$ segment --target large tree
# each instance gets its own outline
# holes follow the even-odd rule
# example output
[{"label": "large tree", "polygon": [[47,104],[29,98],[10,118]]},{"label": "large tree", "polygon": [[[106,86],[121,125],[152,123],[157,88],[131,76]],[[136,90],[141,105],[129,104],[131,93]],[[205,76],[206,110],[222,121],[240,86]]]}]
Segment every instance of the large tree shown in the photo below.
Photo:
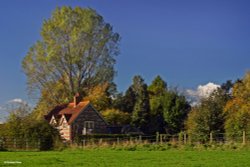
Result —
[{"label": "large tree", "polygon": [[154,80],[152,82],[148,89],[150,100],[150,129],[151,133],[155,133],[157,131],[163,133],[175,134],[183,130],[184,126],[184,122],[186,118],[190,108],[190,106],[186,100],[186,98],[178,93],[177,90],[168,90],[167,85],[167,84],[160,76],[156,76]]},{"label": "large tree", "polygon": [[105,22],[102,16],[99,15],[95,10],[88,8],[82,8],[78,7],[74,8],[68,7],[62,7],[56,9],[50,18],[44,21],[41,31],[41,40],[37,41],[30,49],[26,56],[23,58],[22,66],[28,80],[28,88],[33,92],[39,92],[42,96],[40,101],[47,100],[49,104],[54,104],[71,101],[73,95],[78,92],[84,95],[87,94],[89,89],[94,87],[103,83],[111,83],[115,73],[114,67],[115,61],[115,57],[119,52],[118,45],[120,38],[119,34],[114,32],[111,25]]},{"label": "large tree", "polygon": [[164,94],[165,91],[166,93],[167,89],[167,83],[160,77],[162,76],[157,75],[153,81],[152,82],[150,86],[149,84],[148,90],[150,95],[153,96],[160,96]]},{"label": "large tree", "polygon": [[131,85],[127,90],[124,95],[121,93],[120,93],[114,98],[113,103],[114,104],[112,104],[114,108],[124,112],[132,113],[133,111],[136,100],[136,96],[134,91]]},{"label": "large tree", "polygon": [[250,71],[249,73],[248,71],[242,80],[237,80],[233,87],[232,92],[232,99],[228,101],[224,109],[226,116],[225,130],[226,130],[227,137],[232,138],[238,137],[241,138],[242,136],[242,132],[244,131],[248,134],[250,134]]},{"label": "large tree", "polygon": [[135,92],[136,99],[134,107],[132,114],[132,124],[140,129],[145,133],[146,133],[150,132],[148,131],[150,118],[150,110],[149,97],[147,89],[147,86],[142,77],[138,75],[135,75],[133,79],[133,83],[131,87],[132,87],[134,94]]},{"label": "large tree", "polygon": [[212,133],[215,138],[218,137],[223,137],[224,129],[225,117],[224,108],[227,102],[230,98],[230,96],[227,92],[227,89],[221,88],[219,88],[212,93],[208,98],[202,99],[200,104],[197,106],[192,108],[192,110],[189,115],[188,117],[187,124],[187,129],[190,136],[194,139],[196,139],[204,142],[208,141],[209,137],[209,134]]},{"label": "large tree", "polygon": [[9,111],[9,115],[4,126],[6,127],[2,130],[1,131],[0,136],[6,136],[16,138],[14,137],[20,138],[24,137],[25,128],[24,127],[25,124],[29,124],[30,122],[28,118],[31,108],[27,103],[23,102],[12,102],[10,103],[5,105],[4,108],[8,113]]},{"label": "large tree", "polygon": [[165,127],[165,123],[163,115],[163,97],[165,93],[166,95],[167,89],[167,84],[158,74],[149,86],[148,89],[150,105],[150,133],[161,132],[159,133],[163,133],[165,132],[164,125]]},{"label": "large tree", "polygon": [[184,121],[185,121],[190,110],[190,106],[185,97],[185,96],[177,94],[179,93],[173,90],[172,90],[165,92],[161,99],[162,110],[165,123],[165,129],[166,133],[173,134],[174,134],[178,133],[184,129]]}]

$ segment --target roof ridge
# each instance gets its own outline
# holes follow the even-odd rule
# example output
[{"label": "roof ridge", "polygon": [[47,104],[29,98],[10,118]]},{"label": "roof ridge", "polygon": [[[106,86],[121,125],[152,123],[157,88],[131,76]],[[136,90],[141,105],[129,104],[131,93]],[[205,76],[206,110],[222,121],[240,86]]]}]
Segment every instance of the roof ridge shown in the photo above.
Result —
[{"label": "roof ridge", "polygon": [[[46,116],[47,119],[51,119],[52,115],[53,115],[57,116],[62,115],[66,116],[67,115],[71,117],[66,121],[70,124],[75,120],[73,119],[76,119],[83,109],[84,110],[90,103],[90,101],[89,100],[85,100],[80,102],[79,102],[76,107],[74,107],[74,103],[68,103],[68,104],[64,106],[63,104],[63,106],[59,105],[57,106],[47,115]],[[55,112],[51,112],[53,111],[55,110]]]},{"label": "roof ridge", "polygon": [[[85,104],[90,103],[90,100],[86,100],[78,102],[78,105],[77,103],[76,107],[80,104],[87,103]],[[67,107],[70,107],[74,106],[74,102],[69,102],[71,103],[68,103]]]}]

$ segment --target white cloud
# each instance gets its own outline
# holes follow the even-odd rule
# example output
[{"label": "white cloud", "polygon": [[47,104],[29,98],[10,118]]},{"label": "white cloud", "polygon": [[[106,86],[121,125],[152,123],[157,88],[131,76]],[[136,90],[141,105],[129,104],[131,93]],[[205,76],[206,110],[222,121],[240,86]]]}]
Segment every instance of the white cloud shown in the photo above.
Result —
[{"label": "white cloud", "polygon": [[190,89],[186,90],[186,95],[187,95],[189,100],[190,100],[192,105],[194,105],[198,103],[199,103],[200,99],[205,98],[206,98],[215,90],[221,86],[210,82],[205,85],[200,85],[194,90]]},{"label": "white cloud", "polygon": [[9,100],[8,103],[27,103],[25,101],[19,98],[14,98],[16,99]]},{"label": "white cloud", "polygon": [[199,85],[196,90],[193,90],[189,89],[188,88],[187,93],[192,96],[197,96],[201,98],[205,98],[209,96],[213,91],[220,87],[221,86],[210,82],[208,84],[204,85]]},{"label": "white cloud", "polygon": [[0,123],[3,122],[5,122],[7,117],[8,117],[9,113],[9,111],[14,109],[16,106],[23,105],[28,105],[30,104],[20,98],[15,98],[13,99],[8,101],[1,105],[0,106]]}]

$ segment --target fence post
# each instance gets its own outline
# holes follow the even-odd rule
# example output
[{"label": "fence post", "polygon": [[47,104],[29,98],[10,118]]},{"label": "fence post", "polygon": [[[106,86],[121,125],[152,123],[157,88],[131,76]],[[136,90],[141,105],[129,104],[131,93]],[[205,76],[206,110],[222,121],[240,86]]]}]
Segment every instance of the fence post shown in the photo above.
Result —
[{"label": "fence post", "polygon": [[16,149],[16,138],[14,138],[14,149]]},{"label": "fence post", "polygon": [[130,144],[132,144],[132,137],[130,137]]},{"label": "fence post", "polygon": [[39,138],[37,144],[37,149],[39,149],[40,151],[40,146],[41,142]]},{"label": "fence post", "polygon": [[143,136],[139,135],[139,143],[142,143],[142,137]]},{"label": "fence post", "polygon": [[99,141],[99,145],[102,145],[102,138],[100,138]]},{"label": "fence post", "polygon": [[178,135],[178,144],[184,144],[184,133],[182,132],[181,131]]},{"label": "fence post", "polygon": [[185,131],[183,135],[184,135],[184,144],[187,144],[187,136]]},{"label": "fence post", "polygon": [[28,139],[26,139],[26,150],[28,150],[29,146]]},{"label": "fence post", "polygon": [[156,132],[156,142],[158,145],[159,139],[159,132]]},{"label": "fence post", "polygon": [[243,142],[242,140],[244,146],[246,143],[246,133],[247,132],[243,131]]},{"label": "fence post", "polygon": [[209,143],[212,144],[213,140],[213,134],[214,133],[210,132],[210,139]]},{"label": "fence post", "polygon": [[84,140],[82,141],[83,143],[82,144],[84,149],[86,145],[86,141]]},{"label": "fence post", "polygon": [[164,135],[160,134],[160,144],[163,144],[163,136]]},{"label": "fence post", "polygon": [[117,139],[117,145],[119,145],[120,141],[118,136]]},{"label": "fence post", "polygon": [[188,135],[188,142],[191,146],[192,142],[192,136],[190,132]]},{"label": "fence post", "polygon": [[2,138],[2,146],[3,148],[6,147],[5,140],[5,138]]}]

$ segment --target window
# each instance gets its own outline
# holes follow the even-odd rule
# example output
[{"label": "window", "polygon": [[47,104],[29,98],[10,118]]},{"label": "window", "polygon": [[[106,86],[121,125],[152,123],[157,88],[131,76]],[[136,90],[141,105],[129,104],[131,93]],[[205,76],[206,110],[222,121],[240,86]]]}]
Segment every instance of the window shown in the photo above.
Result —
[{"label": "window", "polygon": [[84,124],[84,128],[89,129],[94,129],[94,121],[85,121]]}]

